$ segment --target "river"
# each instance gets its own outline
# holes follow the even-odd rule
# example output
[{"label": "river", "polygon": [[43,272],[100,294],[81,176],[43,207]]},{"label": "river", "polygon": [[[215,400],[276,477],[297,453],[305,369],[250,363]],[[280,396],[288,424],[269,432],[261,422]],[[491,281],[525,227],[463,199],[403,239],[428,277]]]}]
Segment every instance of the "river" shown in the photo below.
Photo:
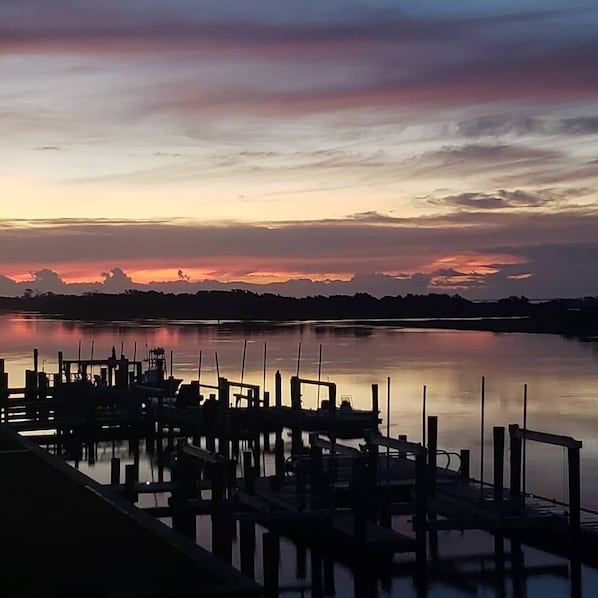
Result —
[{"label": "river", "polygon": [[[480,477],[480,465],[482,376],[485,382],[484,444],[485,448],[484,479],[492,480],[492,427],[522,422],[524,384],[528,394],[528,428],[582,439],[582,506],[598,510],[598,342],[583,342],[552,335],[542,335],[406,328],[330,321],[268,325],[191,321],[156,321],[103,323],[77,322],[16,314],[4,314],[0,316],[0,356],[6,360],[10,387],[23,385],[25,369],[32,367],[33,348],[39,348],[40,366],[49,372],[57,371],[57,352],[62,350],[66,359],[81,356],[108,357],[113,347],[131,357],[143,358],[150,347],[160,346],[172,353],[173,374],[188,381],[201,375],[201,382],[216,384],[217,368],[223,377],[258,384],[273,393],[275,372],[279,370],[283,377],[283,402],[289,403],[289,378],[299,371],[302,376],[336,382],[338,395],[349,398],[355,408],[371,408],[371,384],[379,384],[383,432],[389,422],[390,435],[406,434],[410,440],[420,442],[424,384],[427,414],[439,416],[438,447],[449,451],[470,448],[472,477]],[[526,465],[527,491],[559,500],[567,500],[567,461],[563,448],[528,442]],[[306,391],[303,402],[310,408],[326,397],[317,395],[316,389]],[[456,596],[460,593],[436,594]],[[387,421],[388,398],[390,417]]]}]

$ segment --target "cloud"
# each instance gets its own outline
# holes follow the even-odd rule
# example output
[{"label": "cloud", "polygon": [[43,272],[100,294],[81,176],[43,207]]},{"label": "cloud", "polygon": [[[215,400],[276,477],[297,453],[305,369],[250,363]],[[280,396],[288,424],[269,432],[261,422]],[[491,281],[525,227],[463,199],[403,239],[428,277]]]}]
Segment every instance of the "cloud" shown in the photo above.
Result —
[{"label": "cloud", "polygon": [[471,119],[466,120],[456,123],[456,134],[466,137],[495,137],[508,135],[523,136],[544,131],[544,125],[542,120],[529,116],[495,115],[487,115]]},{"label": "cloud", "polygon": [[475,14],[437,17],[410,13],[398,7],[378,7],[374,4],[353,6],[349,12],[343,2],[331,1],[325,9],[306,6],[299,10],[291,2],[267,1],[249,11],[244,2],[223,2],[213,6],[155,2],[151,4],[130,2],[125,9],[118,2],[106,1],[101,6],[89,0],[75,3],[64,0],[53,0],[51,11],[44,1],[30,0],[25,5],[5,0],[0,8],[0,22],[5,23],[4,30],[0,29],[0,38],[5,51],[52,50],[63,52],[69,49],[81,52],[123,52],[141,50],[199,48],[221,51],[274,46],[278,52],[287,47],[295,51],[311,51],[321,45],[327,52],[339,45],[399,44],[405,41],[457,39],[473,30],[485,31],[498,27],[511,27],[518,24],[545,22],[559,17],[565,11],[549,10],[525,10],[502,14]]},{"label": "cloud", "polygon": [[554,149],[536,148],[523,145],[501,144],[485,144],[480,143],[458,146],[444,146],[439,149],[426,152],[407,161],[403,164],[405,173],[410,177],[444,178],[458,174],[462,176],[474,175],[497,176],[507,172],[509,176],[527,176],[535,170],[544,169],[549,163],[560,164],[565,157],[563,153]]},{"label": "cloud", "polygon": [[458,207],[473,210],[484,209],[540,208],[549,206],[553,209],[558,207],[567,209],[567,200],[589,195],[595,192],[595,189],[585,188],[547,188],[534,191],[520,190],[522,189],[510,190],[500,189],[493,193],[475,192],[469,192],[439,197],[429,198],[429,203],[433,205]]},{"label": "cloud", "polygon": [[[270,278],[349,278],[375,272],[395,277],[425,275],[448,269],[468,275],[475,273],[485,279],[494,270],[503,271],[510,266],[525,264],[523,270],[509,271],[510,275],[526,274],[533,255],[526,253],[531,246],[550,246],[566,248],[582,244],[593,245],[598,227],[598,209],[588,206],[554,213],[525,209],[513,211],[477,209],[425,217],[399,218],[371,213],[362,217],[320,221],[252,224],[230,222],[213,225],[197,223],[135,223],[112,226],[104,221],[30,228],[23,223],[19,228],[8,228],[0,237],[1,273],[26,271],[35,265],[36,281],[48,281],[54,290],[60,288],[60,281],[47,271],[103,272],[102,288],[117,291],[139,284],[127,271],[180,270],[174,282],[181,288],[190,283],[180,277],[198,278],[193,272],[204,272],[205,278],[233,281],[249,280],[271,272]],[[514,191],[504,194],[506,201],[530,201],[524,193]],[[581,283],[591,292],[594,279],[586,277]],[[543,190],[545,199],[552,193],[558,198],[561,191]],[[115,262],[123,265],[107,272],[106,266]],[[502,282],[506,291],[511,283]]]},{"label": "cloud", "polygon": [[107,292],[115,292],[113,293],[123,292],[136,286],[131,277],[126,274],[122,269],[117,267],[112,269],[110,272],[102,272],[103,281],[102,286]]},{"label": "cloud", "polygon": [[488,115],[466,120],[456,123],[455,130],[456,134],[466,137],[491,137],[512,136],[519,137],[531,135],[555,135],[578,136],[598,134],[598,116],[584,116],[568,118],[540,118],[522,115],[498,114],[500,115]]}]

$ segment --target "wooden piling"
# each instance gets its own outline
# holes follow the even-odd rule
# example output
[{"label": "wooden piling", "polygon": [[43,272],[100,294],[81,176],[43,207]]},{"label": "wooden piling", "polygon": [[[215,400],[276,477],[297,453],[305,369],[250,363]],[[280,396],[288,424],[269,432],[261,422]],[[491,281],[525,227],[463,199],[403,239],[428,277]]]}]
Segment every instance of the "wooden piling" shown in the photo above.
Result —
[{"label": "wooden piling", "polygon": [[302,428],[300,420],[301,418],[301,386],[299,378],[295,376],[292,376],[290,381],[291,403],[291,407],[295,413],[294,422],[292,428],[292,443],[291,450],[293,455],[299,454],[302,450]]},{"label": "wooden piling", "polygon": [[428,476],[426,454],[422,452],[415,455],[416,483],[416,493],[415,500],[416,504],[415,515],[416,547],[416,560],[419,567],[424,567],[427,559],[426,554],[427,550],[426,545],[426,529],[427,507],[427,488]]},{"label": "wooden piling", "polygon": [[313,543],[310,550],[311,554],[311,575],[312,581],[311,594],[312,598],[323,598],[322,571],[322,549],[318,543]]},{"label": "wooden piling", "polygon": [[8,381],[8,374],[5,370],[5,363],[4,359],[0,359],[0,406],[3,410],[2,419],[6,424],[8,421],[8,390],[9,386]]},{"label": "wooden piling", "polygon": [[352,493],[353,515],[353,532],[356,540],[361,542],[365,541],[366,536],[367,518],[367,508],[365,502],[365,494],[367,490],[367,475],[366,462],[364,457],[359,457],[352,460]]},{"label": "wooden piling", "polygon": [[239,538],[240,558],[241,572],[253,579],[255,575],[255,549],[256,543],[255,526],[255,522],[249,519],[243,519],[239,521]]},{"label": "wooden piling", "polygon": [[518,428],[513,425],[509,425],[510,441],[510,492],[512,498],[521,498],[521,471],[522,449],[522,442],[521,437],[517,432]]},{"label": "wooden piling", "polygon": [[223,409],[228,409],[230,406],[230,387],[228,379],[222,377],[218,377],[218,400],[219,406]]},{"label": "wooden piling", "polygon": [[335,583],[334,564],[334,559],[330,555],[326,555],[323,559],[323,594],[326,596],[334,596],[336,593]]},{"label": "wooden piling", "polygon": [[526,595],[526,583],[524,573],[524,557],[520,538],[516,537],[511,537],[510,543],[511,547],[511,573],[513,589],[512,594],[513,598],[524,598]]},{"label": "wooden piling", "polygon": [[211,513],[212,535],[212,552],[216,555],[228,562],[232,562],[232,554],[233,532],[234,526],[230,506],[225,502],[227,470],[227,462],[223,460],[211,464],[212,509]]},{"label": "wooden piling", "polygon": [[212,531],[212,553],[230,564],[232,560],[233,529],[234,529],[232,516],[229,505],[223,503],[212,507],[211,517]]},{"label": "wooden piling", "polygon": [[568,447],[568,454],[569,492],[569,524],[572,529],[578,530],[580,526],[581,512],[580,463],[580,449],[576,447]]},{"label": "wooden piling", "polygon": [[494,468],[494,480],[493,495],[495,500],[502,500],[503,496],[504,462],[505,428],[500,426],[493,426]]},{"label": "wooden piling", "polygon": [[305,544],[300,541],[295,542],[296,550],[296,574],[297,578],[302,580],[306,578],[307,562],[307,552]]},{"label": "wooden piling", "polygon": [[321,496],[324,492],[322,481],[322,469],[323,465],[322,450],[320,446],[311,445],[310,450],[310,488],[312,508],[317,508],[321,506]]},{"label": "wooden piling", "polygon": [[463,479],[468,480],[470,477],[470,449],[461,449],[459,454],[460,458],[460,474]]},{"label": "wooden piling", "polygon": [[120,485],[120,458],[116,457],[111,457],[111,485]]},{"label": "wooden piling", "polygon": [[437,449],[438,427],[438,416],[428,416],[428,432],[427,437],[428,443],[427,447],[428,451],[428,480],[429,492],[431,496],[435,495],[437,464]]},{"label": "wooden piling", "polygon": [[284,443],[282,435],[282,429],[277,429],[275,437],[275,474],[278,479],[281,480],[283,479],[285,474]]},{"label": "wooden piling", "polygon": [[264,598],[278,598],[279,594],[279,581],[280,541],[278,535],[271,532],[267,532],[262,535],[264,590]]},{"label": "wooden piling", "polygon": [[126,464],[125,467],[125,497],[133,503],[137,502],[138,498],[138,494],[135,488],[137,481],[137,467],[133,464]]},{"label": "wooden piling", "polygon": [[255,495],[255,473],[254,469],[252,465],[252,453],[249,451],[243,451],[243,470],[245,485],[245,490],[247,494],[251,495]]},{"label": "wooden piling", "polygon": [[380,511],[379,520],[380,526],[391,529],[392,525],[391,500],[389,496],[382,497],[380,504]]},{"label": "wooden piling", "polygon": [[279,371],[277,369],[275,376],[275,407],[278,408],[282,407],[282,377]]},{"label": "wooden piling", "polygon": [[[270,431],[264,428],[263,433],[263,445],[264,451],[269,452],[270,450]],[[263,408],[268,410],[270,401],[270,393],[266,390],[263,395]]]},{"label": "wooden piling", "polygon": [[[398,436],[398,440],[406,442],[408,440],[408,436],[405,434],[399,434]],[[403,459],[407,458],[407,453],[404,451],[399,451],[398,453],[398,457],[402,459]]]},{"label": "wooden piling", "polygon": [[371,384],[372,396],[372,429],[378,429],[379,402],[379,391],[378,384]]}]

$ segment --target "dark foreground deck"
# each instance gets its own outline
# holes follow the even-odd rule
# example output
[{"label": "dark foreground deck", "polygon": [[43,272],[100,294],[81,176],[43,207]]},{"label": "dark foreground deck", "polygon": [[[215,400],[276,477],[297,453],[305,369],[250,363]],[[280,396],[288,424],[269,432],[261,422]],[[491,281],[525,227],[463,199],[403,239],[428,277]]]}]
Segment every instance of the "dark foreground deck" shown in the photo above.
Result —
[{"label": "dark foreground deck", "polygon": [[145,598],[178,596],[260,596],[260,586],[191,541],[182,537],[98,484],[5,427],[0,425],[0,464],[3,490],[0,494],[0,511],[4,515],[1,527],[3,549],[1,586],[3,596],[51,597],[68,596]]}]

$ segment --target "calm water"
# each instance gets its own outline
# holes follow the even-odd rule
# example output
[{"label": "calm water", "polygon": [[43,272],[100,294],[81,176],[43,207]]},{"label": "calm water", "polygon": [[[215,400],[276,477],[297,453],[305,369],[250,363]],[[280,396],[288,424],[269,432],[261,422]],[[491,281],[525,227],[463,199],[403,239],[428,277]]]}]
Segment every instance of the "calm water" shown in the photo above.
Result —
[{"label": "calm water", "polygon": [[[563,339],[557,336],[359,326],[336,322],[282,325],[260,329],[249,329],[234,325],[191,322],[157,322],[103,324],[55,320],[17,315],[0,315],[0,357],[5,357],[11,386],[23,385],[25,368],[31,367],[33,347],[40,348],[40,364],[49,372],[57,371],[57,351],[63,350],[65,358],[76,358],[80,343],[82,355],[100,357],[108,357],[113,345],[130,357],[143,358],[148,348],[160,346],[173,353],[174,375],[188,380],[197,379],[201,352],[201,382],[216,383],[216,353],[221,376],[253,383],[273,392],[275,370],[283,374],[283,401],[289,402],[289,377],[299,369],[303,377],[317,378],[321,346],[321,379],[336,382],[338,395],[349,395],[355,408],[370,408],[372,383],[380,386],[380,406],[386,427],[387,398],[390,394],[390,435],[407,434],[411,440],[420,441],[423,386],[427,388],[427,414],[439,416],[439,447],[453,452],[465,447],[472,451],[472,475],[479,477],[481,377],[485,377],[486,390],[485,435],[485,479],[492,480],[491,426],[522,422],[523,384],[528,386],[528,428],[582,439],[582,500],[584,507],[598,508],[598,343]],[[562,448],[528,443],[527,460],[527,490],[562,501],[567,499],[566,459]],[[528,579],[527,596],[569,595],[568,581],[561,575],[546,573]],[[492,538],[470,532],[457,546],[454,533],[446,533],[440,541],[444,551],[492,551]],[[479,586],[475,593],[442,585],[429,596],[495,596],[497,591]],[[412,595],[404,586],[406,580],[393,580],[390,587],[380,590],[380,595]],[[106,450],[105,460],[100,458],[94,476],[106,482],[108,474],[100,463],[109,461],[112,450]],[[561,562],[554,558],[528,551],[525,562]],[[306,389],[304,405],[315,406],[319,400],[315,390]],[[584,586],[596,587],[594,572],[585,572]],[[141,471],[141,478],[149,479],[155,474],[148,463]],[[338,566],[338,584],[350,573]],[[295,566],[283,559],[283,569]],[[242,369],[244,342],[247,356]]]}]

